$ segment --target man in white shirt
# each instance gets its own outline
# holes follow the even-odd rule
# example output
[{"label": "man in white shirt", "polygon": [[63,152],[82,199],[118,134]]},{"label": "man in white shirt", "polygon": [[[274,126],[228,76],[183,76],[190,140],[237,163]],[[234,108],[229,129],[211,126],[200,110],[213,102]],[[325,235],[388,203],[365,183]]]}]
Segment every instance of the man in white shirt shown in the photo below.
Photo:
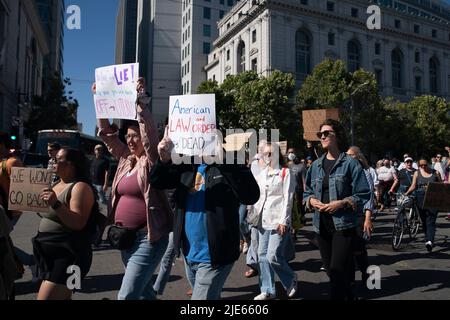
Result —
[{"label": "man in white shirt", "polygon": [[390,198],[388,194],[388,189],[389,191],[393,184],[397,180],[397,176],[395,168],[391,167],[389,159],[385,159],[383,163],[384,165],[377,170],[380,191],[378,194],[378,200],[377,198],[378,203],[381,203],[380,211],[383,211],[385,207],[389,207],[390,203]]},{"label": "man in white shirt", "polygon": [[[404,154],[404,157],[403,155],[404,162],[403,162],[399,165],[398,170],[399,171],[406,168],[406,164],[405,162],[407,158],[411,158],[410,157],[408,154]],[[413,163],[412,167],[417,170],[418,170],[418,166],[416,162],[413,162]]]}]

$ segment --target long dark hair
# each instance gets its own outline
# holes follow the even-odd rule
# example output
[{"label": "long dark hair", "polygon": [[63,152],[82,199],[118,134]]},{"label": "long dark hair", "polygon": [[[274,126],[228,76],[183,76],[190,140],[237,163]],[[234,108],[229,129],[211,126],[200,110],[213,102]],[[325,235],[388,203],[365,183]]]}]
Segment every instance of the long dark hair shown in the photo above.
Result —
[{"label": "long dark hair", "polygon": [[349,145],[346,133],[344,128],[340,122],[332,119],[328,119],[322,123],[320,127],[320,131],[321,130],[323,126],[331,126],[333,129],[334,133],[335,133],[339,151],[342,153],[347,151],[349,147]]}]

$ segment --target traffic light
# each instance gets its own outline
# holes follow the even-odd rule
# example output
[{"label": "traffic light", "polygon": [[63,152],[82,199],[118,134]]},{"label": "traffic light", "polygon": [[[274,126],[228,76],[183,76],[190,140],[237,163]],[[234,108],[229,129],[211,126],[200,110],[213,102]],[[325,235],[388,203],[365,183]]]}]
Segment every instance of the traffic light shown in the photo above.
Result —
[{"label": "traffic light", "polygon": [[13,148],[17,148],[19,144],[19,128],[18,126],[14,126],[12,127],[11,128],[11,132],[10,136]]}]

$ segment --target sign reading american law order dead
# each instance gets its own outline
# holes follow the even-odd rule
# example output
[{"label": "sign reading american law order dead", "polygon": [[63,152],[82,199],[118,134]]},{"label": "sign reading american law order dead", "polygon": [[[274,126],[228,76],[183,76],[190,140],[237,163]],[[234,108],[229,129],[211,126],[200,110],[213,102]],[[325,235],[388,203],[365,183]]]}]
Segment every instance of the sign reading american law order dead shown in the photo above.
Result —
[{"label": "sign reading american law order dead", "polygon": [[10,181],[9,202],[9,209],[16,211],[30,211],[42,213],[47,213],[51,211],[47,203],[40,199],[39,197],[43,189],[50,187],[53,173],[51,170],[35,168],[13,167],[11,171]]},{"label": "sign reading american law order dead", "polygon": [[206,94],[204,95],[196,95],[174,96],[170,97],[168,130],[168,134],[174,145],[174,149],[175,153],[191,156],[215,156],[217,152],[216,117],[215,94]]}]

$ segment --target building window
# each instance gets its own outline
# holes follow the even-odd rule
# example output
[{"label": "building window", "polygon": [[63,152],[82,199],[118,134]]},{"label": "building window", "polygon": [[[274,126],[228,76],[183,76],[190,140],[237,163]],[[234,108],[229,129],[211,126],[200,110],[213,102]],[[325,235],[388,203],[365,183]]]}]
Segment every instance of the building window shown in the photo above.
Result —
[{"label": "building window", "polygon": [[308,34],[301,30],[298,30],[296,33],[295,45],[296,51],[296,74],[297,80],[303,80],[311,71],[311,39]]},{"label": "building window", "polygon": [[230,59],[230,50],[228,49],[226,53],[226,60],[229,61]]},{"label": "building window", "polygon": [[190,71],[190,63],[188,60],[187,65],[187,69],[186,73],[188,74]]},{"label": "building window", "polygon": [[335,34],[333,32],[329,32],[328,35],[328,45],[333,46],[335,45]]},{"label": "building window", "polygon": [[402,80],[403,66],[403,56],[402,52],[398,49],[397,49],[393,51],[392,52],[391,56],[392,68],[392,87],[396,89],[401,89],[403,86]]},{"label": "building window", "polygon": [[229,6],[233,6],[234,2],[233,0],[227,0],[227,5]]},{"label": "building window", "polygon": [[380,55],[381,53],[381,44],[379,43],[375,43],[375,53],[376,55]]},{"label": "building window", "polygon": [[419,34],[420,32],[420,26],[416,24],[414,26],[414,33]]},{"label": "building window", "polygon": [[397,19],[395,21],[395,28],[400,29],[401,27],[401,21]]},{"label": "building window", "polygon": [[416,76],[418,77],[415,77],[415,88],[416,94],[420,95],[422,91],[422,78],[420,76]]},{"label": "building window", "polygon": [[302,0],[299,2],[303,5],[308,5],[308,0]]},{"label": "building window", "polygon": [[356,8],[351,8],[351,16],[355,18],[358,18],[359,12],[360,11]]},{"label": "building window", "polygon": [[211,8],[205,7],[203,9],[203,18],[206,19],[211,19]]},{"label": "building window", "polygon": [[436,29],[432,29],[432,36],[433,38],[437,38],[437,30]]},{"label": "building window", "polygon": [[257,72],[257,58],[256,58],[252,60],[251,63],[251,70]]},{"label": "building window", "polygon": [[216,76],[214,74],[212,80],[215,81],[216,81]]},{"label": "building window", "polygon": [[335,12],[334,11],[334,2],[328,1],[327,2],[327,11]]},{"label": "building window", "polygon": [[257,40],[257,32],[258,31],[254,30],[252,32],[252,43],[255,43]]},{"label": "building window", "polygon": [[224,0],[220,0],[220,4],[223,5],[224,5]]},{"label": "building window", "polygon": [[245,71],[246,56],[245,43],[241,41],[238,46],[238,55],[240,58],[238,62],[237,69],[237,73],[240,73]]},{"label": "building window", "polygon": [[203,25],[203,36],[208,37],[212,36],[211,35],[211,26],[209,25],[205,25],[207,24]]},{"label": "building window", "polygon": [[359,43],[355,40],[351,40],[348,44],[347,50],[348,56],[348,71],[350,72],[354,72],[360,68],[361,55],[361,51]]},{"label": "building window", "polygon": [[209,54],[211,50],[211,46],[209,42],[204,42],[203,45],[203,54]]},{"label": "building window", "polygon": [[437,94],[439,90],[438,86],[439,74],[439,61],[434,57],[430,59],[429,63],[429,67],[430,87],[430,92],[433,93]]},{"label": "building window", "polygon": [[415,61],[416,63],[420,63],[420,53],[421,52],[417,51],[415,53]]},{"label": "building window", "polygon": [[219,12],[219,18],[222,19],[224,17],[225,13],[225,11],[221,10]]},{"label": "building window", "polygon": [[383,91],[383,85],[382,70],[378,69],[375,69],[375,75],[377,83],[378,91],[381,92]]}]

